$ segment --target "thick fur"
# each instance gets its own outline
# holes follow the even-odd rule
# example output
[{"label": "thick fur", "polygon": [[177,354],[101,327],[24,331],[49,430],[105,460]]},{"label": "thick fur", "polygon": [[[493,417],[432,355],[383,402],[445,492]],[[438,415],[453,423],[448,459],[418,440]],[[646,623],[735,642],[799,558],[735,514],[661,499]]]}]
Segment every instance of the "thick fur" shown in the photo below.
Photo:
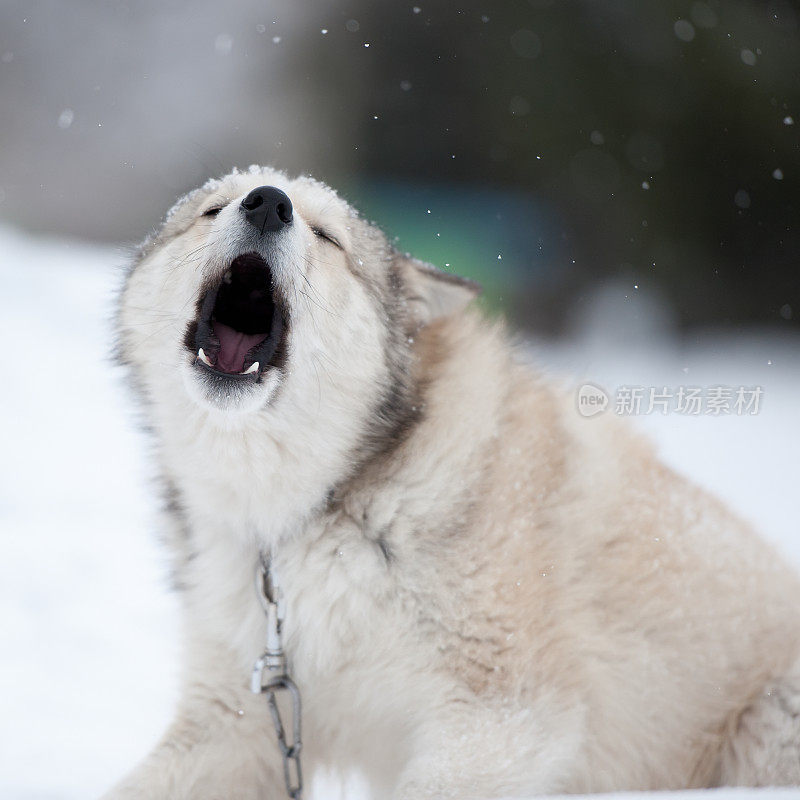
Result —
[{"label": "thick fur", "polygon": [[[265,621],[253,587],[259,551],[270,550],[286,602],[285,641],[293,675],[304,696],[304,767],[363,771],[377,798],[483,798],[565,792],[800,783],[800,583],[774,552],[719,503],[658,462],[647,444],[614,419],[584,419],[560,391],[519,363],[502,327],[469,308],[473,288],[399,254],[330,189],[314,181],[253,167],[209,184],[180,201],[127,277],[119,314],[120,350],[141,395],[168,495],[167,526],[185,620],[183,695],[175,721],[151,756],[106,796],[110,800],[278,799],[285,796],[280,762],[264,698],[248,692],[251,665],[264,647]],[[266,256],[289,310],[289,338],[284,362],[245,393],[215,396],[203,389],[184,341],[202,291],[236,254],[256,248]],[[249,190],[264,183],[284,189],[296,207],[292,229],[258,238],[243,222],[237,205]],[[342,250],[314,235],[319,226],[340,241]],[[201,213],[221,201],[228,204],[214,219]]]}]

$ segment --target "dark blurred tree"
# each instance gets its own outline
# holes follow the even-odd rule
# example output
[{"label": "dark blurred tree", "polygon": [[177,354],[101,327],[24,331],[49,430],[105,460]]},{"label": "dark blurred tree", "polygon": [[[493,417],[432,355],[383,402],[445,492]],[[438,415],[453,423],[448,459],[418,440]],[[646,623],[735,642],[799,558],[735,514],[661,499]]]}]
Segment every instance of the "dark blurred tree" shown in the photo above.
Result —
[{"label": "dark blurred tree", "polygon": [[[542,0],[394,3],[338,0],[319,13],[330,30],[297,69],[341,121],[342,137],[358,157],[323,168],[326,177],[342,180],[355,164],[361,173],[406,180],[482,183],[489,187],[516,187],[536,194],[556,209],[561,257],[551,265],[557,279],[519,292],[517,302],[536,327],[557,326],[564,310],[582,299],[584,288],[605,276],[623,276],[633,284],[659,289],[671,299],[683,324],[800,319],[798,162],[800,154],[800,46],[797,8],[788,2],[587,0],[569,2]],[[310,17],[308,36],[319,35],[319,18]]]}]

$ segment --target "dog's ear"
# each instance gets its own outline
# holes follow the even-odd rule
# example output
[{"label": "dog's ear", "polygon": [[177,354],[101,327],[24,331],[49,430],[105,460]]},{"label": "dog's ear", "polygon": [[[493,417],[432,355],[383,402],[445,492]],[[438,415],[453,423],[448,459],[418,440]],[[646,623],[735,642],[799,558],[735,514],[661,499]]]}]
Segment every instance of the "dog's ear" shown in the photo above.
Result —
[{"label": "dog's ear", "polygon": [[482,287],[476,282],[442,270],[436,267],[405,255],[398,254],[395,261],[402,277],[412,318],[422,327],[440,318],[448,316],[464,308],[481,293]]}]

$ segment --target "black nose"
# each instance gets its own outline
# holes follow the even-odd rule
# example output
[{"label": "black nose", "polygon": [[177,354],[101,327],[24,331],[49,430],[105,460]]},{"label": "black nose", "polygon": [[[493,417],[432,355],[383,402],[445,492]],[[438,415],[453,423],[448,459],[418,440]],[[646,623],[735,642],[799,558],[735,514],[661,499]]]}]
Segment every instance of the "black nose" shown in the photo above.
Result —
[{"label": "black nose", "polygon": [[262,233],[266,231],[277,231],[291,224],[293,212],[292,204],[288,196],[281,190],[273,186],[261,186],[251,191],[241,203],[241,209],[246,219]]}]

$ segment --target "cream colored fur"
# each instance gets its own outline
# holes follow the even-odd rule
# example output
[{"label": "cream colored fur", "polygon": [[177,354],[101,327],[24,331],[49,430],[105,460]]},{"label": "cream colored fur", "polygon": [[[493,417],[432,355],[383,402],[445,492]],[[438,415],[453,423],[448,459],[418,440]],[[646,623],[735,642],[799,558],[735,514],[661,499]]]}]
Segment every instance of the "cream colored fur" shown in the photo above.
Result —
[{"label": "cream colored fur", "polygon": [[[121,351],[139,388],[171,500],[166,523],[184,609],[183,695],[176,719],[155,751],[106,797],[110,800],[271,800],[285,797],[280,762],[264,698],[248,692],[251,664],[264,648],[265,622],[252,585],[259,549],[270,548],[287,606],[285,637],[291,670],[304,698],[305,774],[317,767],[364,771],[376,798],[484,798],[566,792],[800,783],[800,585],[778,556],[718,502],[658,462],[647,443],[613,420],[581,417],[570,399],[518,361],[503,329],[467,307],[472,292],[393,252],[383,237],[322,184],[255,167],[211,183],[179,204],[129,276],[120,310]],[[296,207],[293,228],[263,246],[291,313],[287,362],[245,398],[209,398],[199,388],[183,338],[204,280],[217,278],[232,256],[249,248],[237,205],[249,190],[265,183],[284,189]],[[367,448],[363,438],[395,373],[401,373],[407,422]],[[322,224],[340,240],[344,252],[315,237],[310,226]],[[199,214],[219,200],[230,204],[214,219]]]}]

